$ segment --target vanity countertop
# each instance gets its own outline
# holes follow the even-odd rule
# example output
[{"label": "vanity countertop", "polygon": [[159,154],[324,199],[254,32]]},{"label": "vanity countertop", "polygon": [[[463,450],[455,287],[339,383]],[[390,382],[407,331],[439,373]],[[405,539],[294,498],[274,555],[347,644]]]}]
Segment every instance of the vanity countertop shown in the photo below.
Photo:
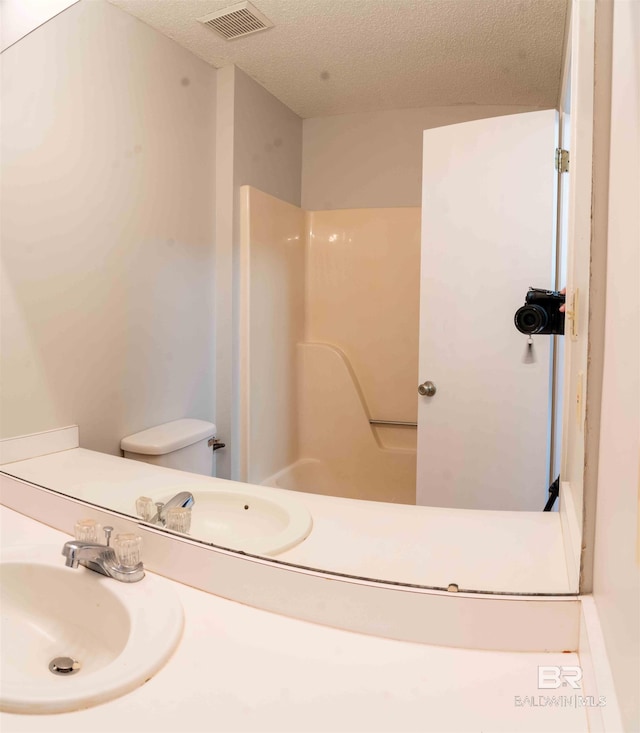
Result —
[{"label": "vanity countertop", "polygon": [[[185,610],[185,626],[181,643],[168,663],[144,685],[118,699],[82,711],[53,715],[28,715],[0,714],[0,727],[4,733],[24,731],[123,733],[213,731],[300,732],[446,731],[540,731],[564,733],[588,730],[585,710],[572,707],[534,707],[518,705],[515,697],[537,696],[537,665],[579,664],[577,654],[511,653],[447,648],[378,638],[308,623],[259,610],[156,576],[158,582],[167,583],[178,595]],[[0,517],[3,547],[29,544],[50,545],[54,553],[69,536],[1,506]]]},{"label": "vanity countertop", "polygon": [[[276,556],[278,560],[304,566],[357,576],[441,588],[455,582],[460,588],[491,592],[565,594],[575,592],[568,580],[562,527],[558,512],[484,511],[403,505],[294,492],[296,499],[307,507],[313,518],[313,530],[303,542]],[[2,470],[15,477],[130,515],[135,515],[135,498],[161,485],[176,491],[210,488],[233,491],[246,484],[169,469],[81,448],[74,448],[2,465]],[[283,489],[250,485],[254,490],[292,495]]]}]

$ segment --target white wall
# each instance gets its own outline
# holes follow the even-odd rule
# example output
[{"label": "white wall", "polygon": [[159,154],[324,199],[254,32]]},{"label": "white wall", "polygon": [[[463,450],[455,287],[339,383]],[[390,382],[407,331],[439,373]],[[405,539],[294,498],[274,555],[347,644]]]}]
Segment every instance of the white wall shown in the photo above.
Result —
[{"label": "white wall", "polygon": [[240,301],[239,255],[240,249],[240,186],[249,185],[299,207],[301,195],[302,120],[252,79],[234,66],[219,69],[218,82],[216,145],[219,152],[216,174],[217,187],[216,262],[216,424],[228,447],[216,455],[216,476],[238,478],[240,473],[240,421],[239,416],[240,394],[240,345],[239,341]]},{"label": "white wall", "polygon": [[6,50],[2,56],[2,354],[1,435],[5,437],[78,423],[83,447],[119,454],[119,438],[157,423],[186,416],[214,418],[212,295],[213,246],[215,70],[138,20],[101,0],[86,0],[71,7]]},{"label": "white wall", "polygon": [[530,111],[536,108],[517,106],[493,106],[461,105],[457,106],[394,110],[305,119],[303,123],[302,206],[308,210],[421,206],[422,154],[422,134],[425,129],[483,118]]},{"label": "white wall", "polygon": [[234,168],[234,124],[235,68],[231,66],[218,70],[217,75],[216,124],[215,130],[216,156],[215,187],[216,191],[215,208],[215,283],[214,316],[216,349],[215,356],[215,373],[216,423],[218,431],[227,447],[216,453],[214,474],[220,477],[231,478],[231,454],[237,454],[239,439],[238,427],[232,434],[233,404],[234,369],[239,369],[235,354],[239,349],[239,318],[234,299],[235,278],[234,271],[234,225],[236,221],[233,172]]},{"label": "white wall", "polygon": [[640,533],[639,473],[640,417],[640,301],[638,283],[640,268],[640,135],[640,3],[620,0],[614,3],[611,108],[611,135],[609,177],[605,343],[594,564],[593,589],[626,732],[640,729],[639,697],[640,681],[638,662],[640,654]]},{"label": "white wall", "polygon": [[35,29],[72,5],[79,0],[3,0],[0,4],[0,48],[4,50]]},{"label": "white wall", "polygon": [[285,105],[274,97],[248,75],[236,68],[235,72],[234,125],[234,182],[237,187],[249,185],[298,207],[301,203],[302,129],[302,120]]}]

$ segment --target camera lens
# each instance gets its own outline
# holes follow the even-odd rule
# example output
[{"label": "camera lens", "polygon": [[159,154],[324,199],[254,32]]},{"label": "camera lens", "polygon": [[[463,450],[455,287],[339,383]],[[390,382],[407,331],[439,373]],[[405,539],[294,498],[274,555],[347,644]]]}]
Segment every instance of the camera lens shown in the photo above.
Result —
[{"label": "camera lens", "polygon": [[547,313],[541,306],[535,305],[525,305],[517,310],[514,317],[515,326],[521,332],[525,334],[534,334],[543,330],[547,323]]}]

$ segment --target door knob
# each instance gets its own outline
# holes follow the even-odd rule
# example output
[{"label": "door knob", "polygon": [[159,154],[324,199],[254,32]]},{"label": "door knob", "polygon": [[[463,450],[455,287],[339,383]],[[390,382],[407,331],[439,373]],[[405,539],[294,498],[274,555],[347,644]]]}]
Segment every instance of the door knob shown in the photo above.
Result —
[{"label": "door knob", "polygon": [[436,387],[434,383],[430,381],[426,381],[418,386],[418,393],[422,396],[428,396],[430,397],[436,394]]}]

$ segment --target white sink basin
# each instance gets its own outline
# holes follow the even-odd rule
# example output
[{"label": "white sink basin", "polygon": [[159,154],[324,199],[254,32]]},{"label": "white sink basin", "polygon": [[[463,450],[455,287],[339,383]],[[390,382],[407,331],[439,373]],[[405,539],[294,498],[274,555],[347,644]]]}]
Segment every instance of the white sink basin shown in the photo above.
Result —
[{"label": "white sink basin", "polygon": [[[214,490],[191,490],[195,500],[192,510],[191,528],[188,534],[194,538],[232,549],[260,555],[274,555],[293,547],[308,536],[312,528],[312,518],[306,507],[291,498],[278,495],[268,495],[269,489],[253,491],[243,488],[236,491]],[[155,500],[166,502],[185,487],[160,494]]]},{"label": "white sink basin", "polygon": [[[164,665],[179,642],[183,625],[183,612],[178,597],[157,578],[148,575],[137,583],[125,584],[82,567],[76,569],[66,568],[59,546],[16,547],[2,552],[0,571],[1,645],[0,710],[17,713],[55,713],[86,708],[119,696],[144,683]],[[80,668],[72,673],[56,674],[48,668],[55,658],[70,658],[79,662]]]}]

